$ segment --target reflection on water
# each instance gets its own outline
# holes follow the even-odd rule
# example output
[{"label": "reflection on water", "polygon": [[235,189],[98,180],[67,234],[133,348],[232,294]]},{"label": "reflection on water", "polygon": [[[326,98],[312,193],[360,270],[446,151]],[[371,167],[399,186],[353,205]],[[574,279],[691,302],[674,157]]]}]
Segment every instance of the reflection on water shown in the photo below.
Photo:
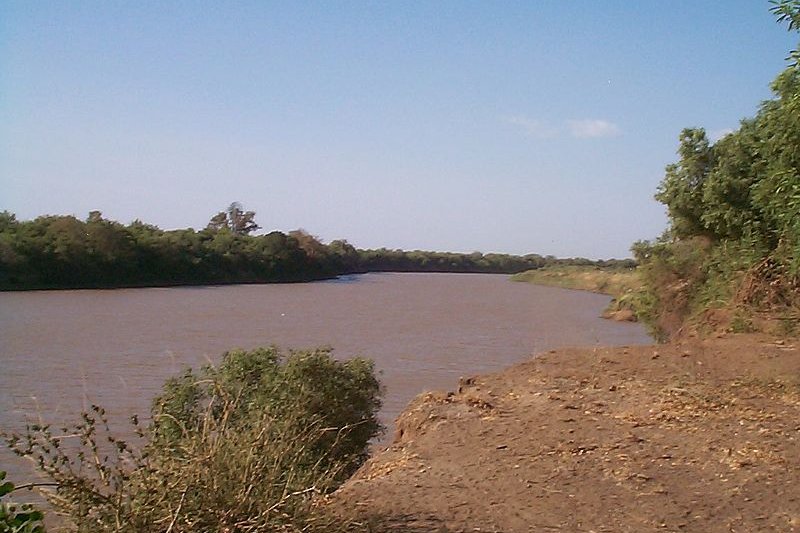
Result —
[{"label": "reflection on water", "polygon": [[344,275],[341,275],[329,280],[325,280],[318,283],[334,283],[338,284],[343,283],[354,283],[359,281],[363,276],[359,274],[348,274]]},{"label": "reflection on water", "polygon": [[[272,344],[296,348],[331,345],[340,357],[361,355],[375,359],[387,392],[382,417],[389,424],[413,396],[428,389],[454,389],[459,376],[497,370],[529,357],[532,353],[564,345],[629,344],[650,342],[641,325],[605,321],[597,317],[610,298],[601,295],[509,282],[507,276],[472,274],[367,274],[319,283],[204,287],[0,293],[0,429],[21,429],[27,417],[39,416],[56,424],[76,420],[80,411],[93,403],[103,405],[112,416],[124,421],[132,413],[145,414],[164,380],[186,366],[215,362],[224,350]],[[0,464],[14,459],[2,449]]]}]

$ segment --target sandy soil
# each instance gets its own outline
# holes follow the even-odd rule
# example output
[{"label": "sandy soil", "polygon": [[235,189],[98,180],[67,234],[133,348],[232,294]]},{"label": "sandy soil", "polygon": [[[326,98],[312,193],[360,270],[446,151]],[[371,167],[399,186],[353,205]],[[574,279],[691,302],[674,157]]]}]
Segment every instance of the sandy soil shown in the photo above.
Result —
[{"label": "sandy soil", "polygon": [[702,341],[691,339],[675,344],[643,347],[570,349],[547,353],[497,374],[462,379],[458,391],[422,395],[398,418],[395,443],[371,459],[334,497],[330,505],[366,516],[383,516],[396,530],[458,532],[607,532],[688,531],[697,532],[800,531],[800,353],[793,341],[756,336],[731,336]]}]

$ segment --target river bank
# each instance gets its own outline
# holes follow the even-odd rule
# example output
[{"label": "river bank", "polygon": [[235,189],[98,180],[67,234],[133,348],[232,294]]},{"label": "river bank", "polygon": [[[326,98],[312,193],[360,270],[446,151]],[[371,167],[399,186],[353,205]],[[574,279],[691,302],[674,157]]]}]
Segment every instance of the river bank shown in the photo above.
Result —
[{"label": "river bank", "polygon": [[706,340],[688,339],[674,344],[615,348],[580,348],[551,351],[498,373],[462,379],[457,391],[421,394],[398,419],[395,442],[370,460],[332,499],[333,508],[356,509],[364,516],[379,515],[411,531],[637,531],[800,531],[800,380],[800,354],[794,341],[754,335],[729,335]]},{"label": "river bank", "polygon": [[594,265],[553,265],[516,274],[511,277],[512,281],[532,283],[538,285],[593,292],[612,296],[612,300],[604,310],[601,317],[619,321],[637,321],[635,298],[637,293],[641,290],[643,285],[638,272],[635,268],[620,267],[602,267]]}]

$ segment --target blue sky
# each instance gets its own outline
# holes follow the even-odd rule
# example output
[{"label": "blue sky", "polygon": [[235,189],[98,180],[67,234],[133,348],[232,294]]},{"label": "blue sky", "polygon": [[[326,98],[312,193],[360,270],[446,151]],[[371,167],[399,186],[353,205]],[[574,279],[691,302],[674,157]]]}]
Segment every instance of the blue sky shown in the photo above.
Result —
[{"label": "blue sky", "polygon": [[657,236],[666,226],[663,207],[652,199],[665,165],[673,161],[681,128],[701,125],[715,136],[734,128],[770,95],[769,85],[798,39],[775,22],[766,1],[727,1],[325,2],[6,2],[0,6],[0,207],[26,220],[42,214],[74,214],[82,219],[93,208],[124,223],[138,218],[165,228],[204,227],[210,217],[234,200],[255,211],[263,230],[304,228],[326,241],[344,237],[358,247],[553,254],[559,256],[624,257],[633,241]]}]

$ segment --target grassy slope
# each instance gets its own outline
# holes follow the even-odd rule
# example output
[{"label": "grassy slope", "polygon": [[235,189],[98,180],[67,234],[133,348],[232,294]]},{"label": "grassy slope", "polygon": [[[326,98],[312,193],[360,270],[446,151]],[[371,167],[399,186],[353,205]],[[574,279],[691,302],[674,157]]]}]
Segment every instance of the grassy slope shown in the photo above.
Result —
[{"label": "grassy slope", "polygon": [[606,268],[590,266],[555,266],[528,271],[512,276],[512,281],[520,281],[549,286],[572,289],[583,290],[611,295],[614,299],[604,312],[602,316],[624,320],[635,320],[635,310],[632,304],[633,295],[642,288],[642,283],[635,269]]},{"label": "grassy slope", "polygon": [[522,281],[537,284],[564,288],[584,290],[611,295],[618,298],[641,288],[642,284],[637,273],[634,269],[606,269],[590,266],[557,266],[528,271],[512,276],[512,281]]}]

